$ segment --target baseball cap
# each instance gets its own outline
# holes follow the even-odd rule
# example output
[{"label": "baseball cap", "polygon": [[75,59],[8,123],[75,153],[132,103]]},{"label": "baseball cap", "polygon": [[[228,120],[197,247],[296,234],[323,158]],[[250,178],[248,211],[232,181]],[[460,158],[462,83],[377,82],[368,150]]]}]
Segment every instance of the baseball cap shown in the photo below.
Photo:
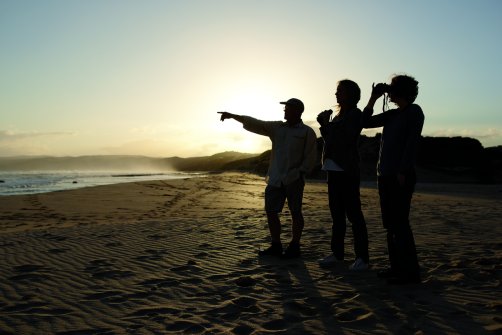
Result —
[{"label": "baseball cap", "polygon": [[302,101],[298,99],[294,98],[292,98],[288,100],[283,102],[280,102],[280,104],[288,105],[293,107],[300,112],[303,112],[304,110],[304,105]]}]

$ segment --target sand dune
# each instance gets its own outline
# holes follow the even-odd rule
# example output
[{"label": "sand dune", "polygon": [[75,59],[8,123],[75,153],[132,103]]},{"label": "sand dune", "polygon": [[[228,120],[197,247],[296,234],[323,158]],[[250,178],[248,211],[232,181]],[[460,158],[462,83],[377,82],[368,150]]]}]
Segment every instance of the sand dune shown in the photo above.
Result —
[{"label": "sand dune", "polygon": [[[466,188],[459,192],[416,193],[413,203],[412,218],[424,283],[420,285],[390,286],[376,276],[376,270],[386,266],[385,237],[380,222],[377,191],[371,188],[362,189],[363,209],[368,222],[372,269],[356,273],[347,270],[352,253],[350,229],[348,235],[347,263],[332,269],[321,269],[316,260],[329,252],[330,224],[325,183],[311,182],[306,185],[304,211],[306,223],[303,239],[303,257],[297,260],[261,259],[257,257],[257,250],[268,245],[268,234],[262,209],[264,181],[255,175],[226,173],[202,178],[122,184],[27,196],[0,197],[0,334],[9,334],[210,334],[502,334],[502,221],[501,192],[490,188],[488,198],[479,188],[470,194]],[[289,238],[290,223],[284,219],[284,242]]]}]

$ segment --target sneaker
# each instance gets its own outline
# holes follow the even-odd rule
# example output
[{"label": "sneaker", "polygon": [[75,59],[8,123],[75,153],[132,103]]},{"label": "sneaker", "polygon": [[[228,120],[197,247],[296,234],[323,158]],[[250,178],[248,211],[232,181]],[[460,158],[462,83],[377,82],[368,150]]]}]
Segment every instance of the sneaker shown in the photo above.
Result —
[{"label": "sneaker", "polygon": [[323,258],[318,260],[318,262],[321,267],[326,267],[333,266],[341,261],[337,259],[337,258],[332,252],[331,254]]},{"label": "sneaker", "polygon": [[259,256],[281,256],[283,251],[282,244],[277,244],[273,243],[271,246],[264,250],[261,250],[258,252]]},{"label": "sneaker", "polygon": [[350,270],[357,271],[365,270],[369,268],[369,267],[368,263],[364,262],[361,258],[357,258],[353,264],[349,267]]},{"label": "sneaker", "polygon": [[285,250],[283,256],[282,254],[282,258],[287,259],[297,258],[301,256],[300,244],[294,243],[290,243],[286,249]]}]

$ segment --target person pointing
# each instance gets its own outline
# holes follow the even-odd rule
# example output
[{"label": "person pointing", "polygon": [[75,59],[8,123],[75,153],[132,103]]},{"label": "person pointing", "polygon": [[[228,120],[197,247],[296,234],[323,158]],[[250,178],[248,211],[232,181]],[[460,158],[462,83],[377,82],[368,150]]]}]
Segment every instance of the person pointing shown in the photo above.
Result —
[{"label": "person pointing", "polygon": [[[271,244],[267,249],[259,251],[259,256],[279,256],[285,258],[295,258],[301,256],[300,242],[304,226],[304,218],[302,212],[303,193],[305,182],[305,175],[309,173],[315,165],[317,160],[317,140],[314,130],[303,123],[301,117],[304,110],[304,105],[302,101],[294,98],[279,103],[284,104],[284,121],[263,121],[249,116],[233,114],[228,112],[217,112],[221,115],[220,120],[233,119],[243,124],[244,129],[257,134],[269,137],[272,143],[271,155],[266,179],[267,183],[265,190],[265,209],[271,240]],[[286,201],[291,214],[292,224],[292,238],[284,252],[281,240],[281,223],[279,215],[283,209]]]}]

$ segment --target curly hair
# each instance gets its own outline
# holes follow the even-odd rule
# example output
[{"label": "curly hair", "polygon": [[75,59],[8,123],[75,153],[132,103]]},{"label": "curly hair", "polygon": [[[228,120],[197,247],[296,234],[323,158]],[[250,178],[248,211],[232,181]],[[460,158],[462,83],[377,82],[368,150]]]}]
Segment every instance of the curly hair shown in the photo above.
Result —
[{"label": "curly hair", "polygon": [[390,86],[392,94],[398,97],[405,99],[410,103],[414,102],[418,95],[418,81],[414,77],[406,75],[396,75],[392,78]]}]

